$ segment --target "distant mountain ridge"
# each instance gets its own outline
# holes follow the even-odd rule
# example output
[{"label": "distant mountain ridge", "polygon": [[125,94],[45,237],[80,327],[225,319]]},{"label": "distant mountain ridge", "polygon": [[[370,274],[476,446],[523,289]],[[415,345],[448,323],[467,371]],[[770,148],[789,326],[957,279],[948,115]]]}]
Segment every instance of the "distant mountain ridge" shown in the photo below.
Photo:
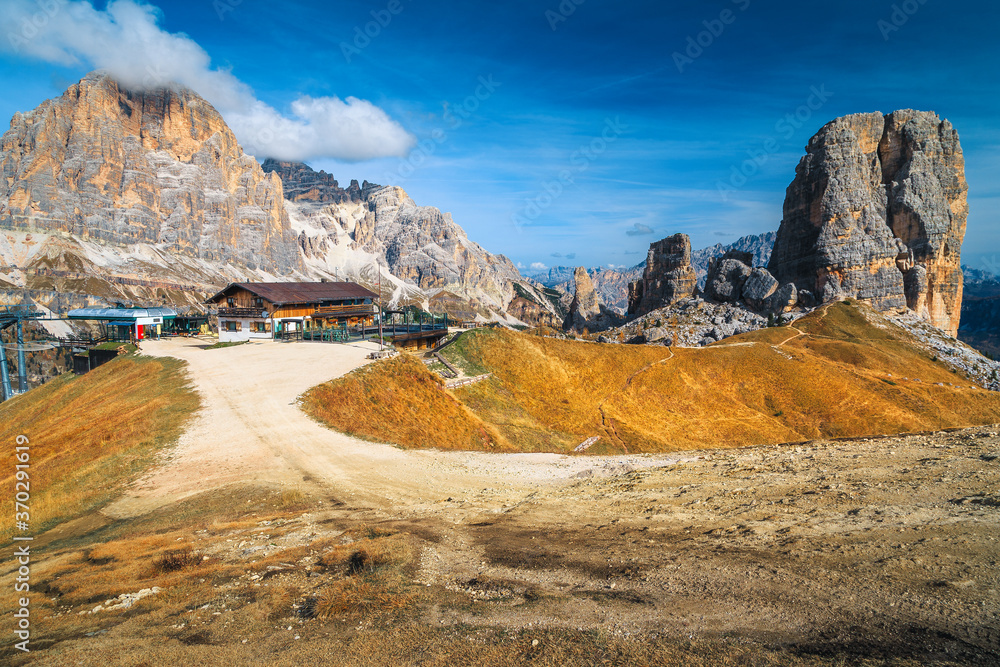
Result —
[{"label": "distant mountain ridge", "polygon": [[531,324],[561,324],[561,312],[529,281],[525,280],[507,257],[490,253],[471,240],[450,215],[430,206],[418,206],[401,187],[352,182],[348,189],[342,189],[332,175],[316,171],[304,164],[266,160],[263,169],[279,175],[288,195],[285,202],[307,271],[324,277],[372,281],[381,266],[387,269],[382,278],[393,285],[393,299],[409,298],[426,299],[428,309],[435,303],[463,318],[528,320]]},{"label": "distant mountain ridge", "polygon": [[334,176],[302,164],[267,160],[262,165],[244,152],[220,114],[195,92],[176,84],[144,92],[126,89],[105,73],[94,72],[33,111],[16,114],[0,145],[0,298],[12,302],[27,298],[51,308],[113,302],[201,307],[206,296],[231,281],[346,279],[384,288],[391,303],[446,309],[457,317],[548,324],[562,323],[561,309],[532,282],[524,279],[506,256],[490,254],[469,239],[462,228],[438,208],[417,206],[401,188],[354,182],[342,189]]}]

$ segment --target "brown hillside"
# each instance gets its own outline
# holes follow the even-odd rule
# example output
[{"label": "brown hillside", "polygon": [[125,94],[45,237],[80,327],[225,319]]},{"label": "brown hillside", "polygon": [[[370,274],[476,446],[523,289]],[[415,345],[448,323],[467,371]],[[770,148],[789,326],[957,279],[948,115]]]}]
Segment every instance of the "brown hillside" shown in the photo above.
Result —
[{"label": "brown hillside", "polygon": [[338,430],[366,439],[394,443],[407,443],[413,448],[470,449],[496,451],[508,451],[513,449],[497,431],[468,410],[449,392],[443,388],[441,381],[420,362],[408,355],[402,355],[383,363],[358,369],[343,379],[321,385],[307,392],[303,398],[303,409],[322,423],[338,425]]},{"label": "brown hillside", "polygon": [[[500,330],[473,330],[448,349],[453,361],[471,372],[491,372],[494,378],[450,393],[477,418],[453,406],[446,417],[429,420],[427,407],[441,404],[448,395],[421,364],[407,361],[409,378],[397,373],[398,366],[376,365],[312,391],[312,412],[331,427],[404,446],[483,449],[482,440],[469,436],[472,425],[500,435],[487,446],[512,446],[521,451],[567,452],[594,435],[601,439],[588,453],[676,451],[704,447],[735,447],[823,438],[913,432],[1000,422],[1000,395],[980,388],[935,360],[907,333],[865,307],[844,301],[815,312],[789,327],[761,330],[700,349],[605,345],[551,339]],[[376,394],[372,388],[384,385],[394,389]]]},{"label": "brown hillside", "polygon": [[[30,534],[36,534],[51,526],[100,507],[118,495],[124,487],[148,468],[162,447],[176,441],[188,419],[199,406],[199,399],[190,387],[182,361],[129,356],[119,358],[81,377],[68,374],[0,405],[0,441],[6,444],[1,458],[3,487],[11,490],[0,506],[7,516],[14,517],[15,438],[25,436],[29,441]],[[9,521],[0,532],[0,543],[7,543],[13,531]]]}]

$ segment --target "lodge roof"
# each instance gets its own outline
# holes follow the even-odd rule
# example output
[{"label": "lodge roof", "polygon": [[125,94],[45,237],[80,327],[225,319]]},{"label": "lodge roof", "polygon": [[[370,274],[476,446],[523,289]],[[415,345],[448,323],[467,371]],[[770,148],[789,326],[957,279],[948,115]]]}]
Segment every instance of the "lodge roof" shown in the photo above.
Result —
[{"label": "lodge roof", "polygon": [[161,317],[165,319],[175,318],[177,314],[173,309],[165,307],[135,308],[117,308],[89,307],[69,311],[68,316],[71,319],[127,321],[131,323],[140,318]]},{"label": "lodge roof", "polygon": [[214,303],[231,294],[235,289],[242,288],[276,305],[304,303],[310,304],[349,299],[377,298],[377,294],[353,282],[244,282],[240,283],[232,283],[217,294],[206,301],[206,303]]}]

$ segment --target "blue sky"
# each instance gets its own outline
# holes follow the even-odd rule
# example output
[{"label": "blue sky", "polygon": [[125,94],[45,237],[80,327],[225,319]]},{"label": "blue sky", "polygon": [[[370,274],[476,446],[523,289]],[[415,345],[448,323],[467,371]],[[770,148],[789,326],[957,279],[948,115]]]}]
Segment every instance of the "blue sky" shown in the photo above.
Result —
[{"label": "blue sky", "polygon": [[[970,218],[963,256],[966,264],[1000,271],[1000,123],[1000,47],[995,36],[1000,10],[994,2],[767,2],[760,0],[698,2],[512,1],[503,3],[396,0],[273,3],[254,0],[160,1],[159,28],[167,33],[184,33],[208,54],[211,68],[225,70],[252,90],[258,100],[287,116],[298,99],[364,99],[383,130],[397,132],[379,158],[316,140],[326,154],[310,156],[310,165],[334,173],[344,185],[353,178],[403,186],[416,202],[449,211],[474,241],[523,265],[632,265],[643,259],[649,242],[676,232],[689,233],[696,248],[778,228],[785,191],[808,138],[827,121],[848,113],[914,108],[932,110],[951,120],[961,135],[970,187]],[[0,54],[0,115],[8,117],[55,95],[94,66],[87,58],[45,60],[9,50]],[[759,164],[747,181],[730,178],[754,154]],[[355,39],[366,29],[375,37]]]}]

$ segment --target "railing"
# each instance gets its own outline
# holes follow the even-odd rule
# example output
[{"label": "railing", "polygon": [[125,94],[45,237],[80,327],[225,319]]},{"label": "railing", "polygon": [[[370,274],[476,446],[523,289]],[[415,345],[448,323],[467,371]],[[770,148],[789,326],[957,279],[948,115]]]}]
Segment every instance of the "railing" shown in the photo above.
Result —
[{"label": "railing", "polygon": [[345,342],[349,340],[351,336],[350,332],[340,329],[311,329],[302,332],[302,339],[305,340],[331,342]]},{"label": "railing", "polygon": [[223,317],[263,318],[269,317],[267,311],[257,308],[234,307],[218,308],[218,316]]},{"label": "railing", "polygon": [[446,388],[453,389],[462,387],[480,382],[489,378],[492,374],[488,373],[486,374],[454,381],[446,383]]},{"label": "railing", "polygon": [[109,337],[106,335],[99,338],[63,338],[57,339],[59,347],[64,348],[70,347],[83,348],[88,348],[109,341]]},{"label": "railing", "polygon": [[321,306],[316,309],[315,314],[320,316],[324,315],[348,313],[355,313],[369,315],[377,314],[379,308],[374,304],[357,304],[353,305]]}]

